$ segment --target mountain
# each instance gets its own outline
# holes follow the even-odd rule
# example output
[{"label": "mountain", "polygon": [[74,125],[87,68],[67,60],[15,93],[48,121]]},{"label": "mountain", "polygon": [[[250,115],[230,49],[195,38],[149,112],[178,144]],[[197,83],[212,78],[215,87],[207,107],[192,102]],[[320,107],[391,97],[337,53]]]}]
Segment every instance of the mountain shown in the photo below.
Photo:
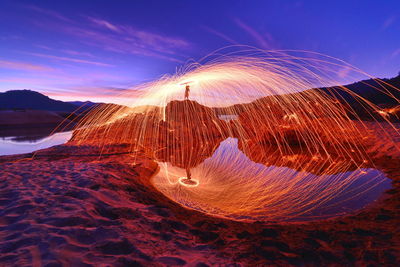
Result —
[{"label": "mountain", "polygon": [[37,92],[29,90],[12,90],[0,94],[0,109],[4,110],[11,109],[24,109],[39,110],[54,111],[71,112],[77,109],[79,107],[74,104],[52,99],[47,96]]},{"label": "mountain", "polygon": [[[370,79],[357,82],[350,84],[344,86],[353,93],[357,94],[361,96],[365,99],[374,104],[383,107],[390,107],[394,106],[399,105],[398,99],[400,99],[400,74],[399,76],[389,79]],[[333,86],[335,87],[321,88],[317,89],[334,96],[347,102],[352,106],[358,106],[358,100],[352,96],[350,92],[343,91],[340,86]]]},{"label": "mountain", "polygon": [[79,107],[93,107],[100,104],[105,104],[103,103],[97,103],[89,101],[69,101],[66,103],[69,103]]}]

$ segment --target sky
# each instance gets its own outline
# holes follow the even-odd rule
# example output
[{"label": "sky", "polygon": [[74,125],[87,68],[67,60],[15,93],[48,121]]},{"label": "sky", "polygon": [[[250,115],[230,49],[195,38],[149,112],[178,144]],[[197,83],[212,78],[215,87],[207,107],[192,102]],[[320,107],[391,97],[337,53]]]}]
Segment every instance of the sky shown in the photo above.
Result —
[{"label": "sky", "polygon": [[57,1],[51,0],[34,1],[0,0],[0,92],[15,89],[33,89],[60,100],[83,100],[102,101],[111,95],[138,84],[156,79],[165,74],[173,74],[190,60],[196,61],[218,49],[232,45],[247,45],[266,50],[306,50],[325,54],[345,61],[375,77],[386,78],[397,76],[400,70],[400,0],[394,0],[353,0],[322,1],[318,0],[210,1],[167,0],[109,1]]}]

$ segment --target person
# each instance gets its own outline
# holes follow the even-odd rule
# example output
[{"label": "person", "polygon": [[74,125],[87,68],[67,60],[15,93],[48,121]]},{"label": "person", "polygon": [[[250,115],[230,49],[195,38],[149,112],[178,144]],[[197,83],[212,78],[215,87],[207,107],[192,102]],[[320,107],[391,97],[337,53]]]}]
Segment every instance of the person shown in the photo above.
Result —
[{"label": "person", "polygon": [[190,86],[188,85],[186,85],[185,92],[185,97],[184,95],[185,100],[188,100],[189,98]]},{"label": "person", "polygon": [[191,173],[189,168],[186,169],[187,179],[190,180],[191,180]]}]

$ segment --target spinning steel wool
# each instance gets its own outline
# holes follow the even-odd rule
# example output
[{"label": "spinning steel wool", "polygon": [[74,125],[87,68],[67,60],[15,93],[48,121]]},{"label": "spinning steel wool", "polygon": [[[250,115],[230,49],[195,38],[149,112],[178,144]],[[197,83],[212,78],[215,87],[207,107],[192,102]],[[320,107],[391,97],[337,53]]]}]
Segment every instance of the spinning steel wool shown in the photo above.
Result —
[{"label": "spinning steel wool", "polygon": [[[383,120],[387,120],[382,110],[343,86],[328,90],[314,89],[335,85],[341,70],[346,69],[347,75],[360,75],[359,71],[338,60],[317,54],[295,53],[267,52],[250,49],[217,56],[213,54],[204,64],[192,63],[179,70],[177,74],[131,88],[115,98],[123,105],[106,105],[95,108],[83,119],[74,134],[73,141],[79,144],[94,144],[106,148],[114,144],[127,144],[134,159],[137,152],[142,151],[160,163],[160,171],[151,181],[155,188],[182,205],[215,215],[241,220],[292,220],[300,216],[322,217],[342,213],[345,209],[329,209],[333,201],[342,202],[361,196],[382,182],[382,174],[365,167],[373,162],[367,152],[368,146],[375,140],[365,124],[358,118],[358,114],[345,100],[340,92],[351,96],[374,120],[378,115]],[[232,115],[235,119],[228,121],[220,119],[223,115]],[[375,89],[385,91],[385,86]]]}]

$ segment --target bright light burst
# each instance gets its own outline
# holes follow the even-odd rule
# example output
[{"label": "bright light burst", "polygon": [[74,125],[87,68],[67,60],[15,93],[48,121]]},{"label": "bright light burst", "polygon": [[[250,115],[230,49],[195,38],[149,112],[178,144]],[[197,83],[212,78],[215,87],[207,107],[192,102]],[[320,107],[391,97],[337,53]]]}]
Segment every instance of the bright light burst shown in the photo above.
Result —
[{"label": "bright light burst", "polygon": [[[229,53],[218,52],[205,59],[206,64],[192,63],[179,70],[177,74],[131,88],[117,97],[126,99],[122,105],[105,105],[94,109],[81,122],[79,128],[74,132],[73,143],[103,146],[117,144],[126,144],[133,155],[142,150],[161,164],[160,172],[148,182],[162,193],[185,206],[211,214],[241,220],[292,220],[306,214],[317,217],[316,212],[322,217],[332,215],[332,210],[325,213],[318,208],[334,200],[343,202],[375,187],[382,179],[377,175],[364,183],[367,165],[372,166],[367,144],[376,141],[367,126],[358,119],[358,115],[336,92],[346,92],[369,113],[379,113],[380,109],[344,87],[337,87],[335,92],[314,88],[331,86],[342,83],[338,79],[341,70],[345,69],[349,79],[359,77],[360,71],[339,60],[313,53],[291,52],[268,52],[250,49]],[[221,151],[220,142],[236,142],[236,146],[229,146]],[[183,100],[186,85],[190,86],[190,100]],[[232,121],[220,120],[221,116],[234,116]],[[352,197],[344,190],[351,187]],[[386,90],[383,86],[375,90]],[[281,166],[270,169],[270,165]]]}]

